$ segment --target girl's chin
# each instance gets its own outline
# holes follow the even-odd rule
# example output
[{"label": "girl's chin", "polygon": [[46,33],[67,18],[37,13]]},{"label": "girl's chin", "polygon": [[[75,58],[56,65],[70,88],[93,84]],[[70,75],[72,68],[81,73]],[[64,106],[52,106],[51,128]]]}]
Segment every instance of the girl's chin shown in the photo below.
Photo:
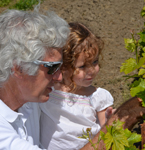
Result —
[{"label": "girl's chin", "polygon": [[85,87],[88,87],[92,85],[92,82],[91,82],[87,84],[86,83]]},{"label": "girl's chin", "polygon": [[42,99],[39,101],[43,103],[48,101],[49,99],[49,95],[45,96],[46,97]]}]

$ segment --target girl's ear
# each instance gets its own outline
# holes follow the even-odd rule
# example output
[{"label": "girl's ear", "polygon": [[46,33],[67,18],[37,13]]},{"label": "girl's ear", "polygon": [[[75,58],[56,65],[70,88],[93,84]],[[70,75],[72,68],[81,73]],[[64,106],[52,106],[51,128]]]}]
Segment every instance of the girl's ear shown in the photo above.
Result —
[{"label": "girl's ear", "polygon": [[22,67],[15,65],[14,66],[12,69],[13,74],[15,77],[22,78],[23,72]]},{"label": "girl's ear", "polygon": [[62,72],[63,76],[63,80],[68,83],[69,82],[70,84],[71,80],[72,79],[70,79],[73,73],[74,72],[70,69],[66,70]]}]

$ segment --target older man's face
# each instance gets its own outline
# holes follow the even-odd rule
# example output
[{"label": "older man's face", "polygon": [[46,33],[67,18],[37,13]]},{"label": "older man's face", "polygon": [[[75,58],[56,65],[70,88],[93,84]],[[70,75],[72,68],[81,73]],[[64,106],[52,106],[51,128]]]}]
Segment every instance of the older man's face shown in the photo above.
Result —
[{"label": "older man's face", "polygon": [[[38,71],[37,75],[35,76],[33,76],[23,75],[23,80],[20,88],[22,93],[21,93],[23,97],[22,99],[26,102],[46,102],[49,98],[49,94],[52,90],[51,88],[56,81],[58,82],[62,80],[62,75],[59,69],[56,73],[52,74],[54,75],[50,75],[46,72],[48,72],[48,68],[47,68],[42,65],[40,65]],[[52,50],[52,52],[51,53],[47,53],[43,61],[54,62],[58,61],[62,61],[62,51],[60,50]]]}]

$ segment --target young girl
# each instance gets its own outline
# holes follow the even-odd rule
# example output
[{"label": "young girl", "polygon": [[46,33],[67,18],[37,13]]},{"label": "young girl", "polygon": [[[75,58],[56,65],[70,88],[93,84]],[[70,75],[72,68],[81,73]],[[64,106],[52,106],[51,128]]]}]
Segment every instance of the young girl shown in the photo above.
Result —
[{"label": "young girl", "polygon": [[84,139],[79,138],[87,128],[91,128],[92,135],[96,135],[96,133],[100,130],[101,126],[105,123],[105,112],[107,108],[113,104],[113,98],[110,93],[106,90],[99,87],[97,88],[91,85],[93,80],[96,76],[99,71],[99,65],[98,63],[99,55],[101,51],[103,43],[100,38],[96,37],[83,25],[79,23],[70,23],[70,27],[71,31],[70,36],[66,45],[64,49],[63,58],[63,67],[62,65],[63,81],[60,83],[56,83],[53,90],[50,94],[50,98],[46,103],[40,104],[42,110],[41,121],[41,143],[44,148],[48,148],[50,150],[78,150],[84,146],[88,141]]}]

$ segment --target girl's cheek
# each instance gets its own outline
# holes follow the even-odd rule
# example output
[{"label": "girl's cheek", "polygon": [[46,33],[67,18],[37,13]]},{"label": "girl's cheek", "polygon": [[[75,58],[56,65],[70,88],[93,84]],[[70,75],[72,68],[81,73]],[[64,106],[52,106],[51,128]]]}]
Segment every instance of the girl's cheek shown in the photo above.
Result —
[{"label": "girl's cheek", "polygon": [[80,70],[79,72],[79,69],[76,69],[74,72],[74,76],[79,74]]},{"label": "girl's cheek", "polygon": [[99,65],[98,64],[98,73],[100,69]]},{"label": "girl's cheek", "polygon": [[95,68],[95,72],[98,73],[100,69],[98,64]]}]

